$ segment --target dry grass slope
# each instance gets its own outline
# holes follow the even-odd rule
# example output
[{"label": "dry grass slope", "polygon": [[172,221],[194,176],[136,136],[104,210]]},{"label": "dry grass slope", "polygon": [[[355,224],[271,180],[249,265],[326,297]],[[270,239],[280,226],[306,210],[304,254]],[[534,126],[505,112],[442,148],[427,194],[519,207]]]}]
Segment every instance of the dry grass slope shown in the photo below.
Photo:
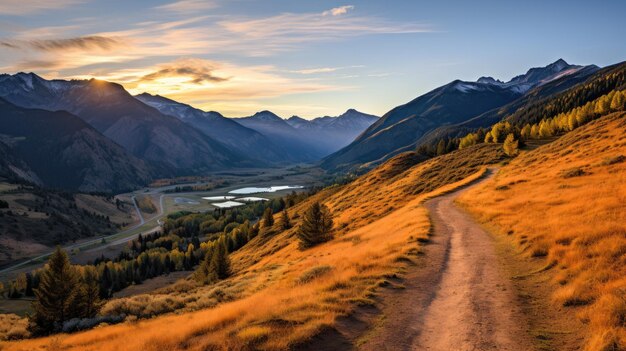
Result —
[{"label": "dry grass slope", "polygon": [[626,350],[626,161],[626,113],[615,113],[597,120],[537,149],[524,153],[502,169],[493,180],[465,194],[459,201],[481,221],[495,227],[512,241],[529,257],[544,260],[559,288],[553,293],[553,302],[567,310],[574,310],[576,314],[588,327],[589,334],[586,340],[586,351],[609,351]]},{"label": "dry grass slope", "polygon": [[[482,145],[415,165],[412,153],[400,155],[351,184],[328,188],[288,211],[295,225],[299,222],[298,216],[313,201],[322,201],[334,212],[337,231],[334,240],[304,251],[299,250],[293,229],[280,232],[277,227],[262,234],[231,256],[234,276],[210,287],[162,289],[161,294],[142,295],[121,302],[149,305],[153,303],[170,304],[174,313],[151,319],[123,323],[76,334],[1,344],[3,351],[25,351],[46,350],[51,344],[64,350],[210,350],[289,349],[305,343],[318,333],[333,327],[338,317],[350,314],[356,306],[374,303],[373,297],[381,286],[391,287],[386,278],[397,273],[418,252],[429,231],[430,225],[426,210],[422,205],[424,198],[448,191],[475,179],[481,175],[485,165],[498,161],[503,156],[497,145]],[[204,309],[188,312],[196,308]]]}]

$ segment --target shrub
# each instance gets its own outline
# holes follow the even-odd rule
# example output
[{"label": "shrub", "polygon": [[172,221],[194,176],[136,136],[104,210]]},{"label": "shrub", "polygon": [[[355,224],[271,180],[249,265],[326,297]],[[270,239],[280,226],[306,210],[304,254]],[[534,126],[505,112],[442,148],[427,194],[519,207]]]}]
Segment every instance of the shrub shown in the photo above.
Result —
[{"label": "shrub", "polygon": [[586,174],[584,170],[578,167],[574,168],[573,168],[563,171],[562,173],[562,177],[565,178],[570,178],[575,177],[582,176]]},{"label": "shrub", "polygon": [[309,282],[323,275],[328,272],[332,269],[332,267],[327,265],[323,265],[319,266],[313,267],[312,268],[306,271],[298,278],[297,282],[301,284],[304,284]]}]

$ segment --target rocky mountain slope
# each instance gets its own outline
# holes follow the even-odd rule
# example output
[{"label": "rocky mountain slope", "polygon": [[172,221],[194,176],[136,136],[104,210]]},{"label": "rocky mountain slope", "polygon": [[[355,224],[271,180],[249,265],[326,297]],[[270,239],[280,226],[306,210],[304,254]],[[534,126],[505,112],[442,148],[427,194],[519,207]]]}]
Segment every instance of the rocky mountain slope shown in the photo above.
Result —
[{"label": "rocky mountain slope", "polygon": [[32,73],[19,73],[14,75],[0,75],[0,96],[18,106],[51,110],[64,110],[76,115],[135,156],[151,163],[159,169],[158,175],[174,175],[194,173],[221,168],[251,165],[245,156],[234,151],[174,117],[165,115],[131,96],[121,85],[93,79],[89,80],[46,80]]},{"label": "rocky mountain slope", "polygon": [[[400,152],[410,150],[419,145],[423,137],[436,129],[463,123],[490,111],[496,111],[501,107],[511,103],[533,92],[533,88],[557,81],[574,77],[572,84],[564,84],[562,88],[568,87],[598,70],[596,66],[580,66],[570,65],[561,59],[545,67],[530,69],[526,74],[518,76],[507,82],[501,82],[489,77],[483,77],[474,83],[456,80],[421,96],[406,104],[392,109],[348,146],[329,156],[322,162],[322,166],[328,169],[350,168],[356,165],[382,161]],[[485,127],[494,122],[494,120],[485,121]]]},{"label": "rocky mountain slope", "polygon": [[47,187],[85,191],[116,192],[137,187],[149,180],[150,169],[144,162],[129,154],[121,147],[105,137],[81,119],[65,111],[50,112],[46,110],[20,108],[0,98],[0,152],[3,156],[0,162],[0,174],[10,179],[25,181]]}]

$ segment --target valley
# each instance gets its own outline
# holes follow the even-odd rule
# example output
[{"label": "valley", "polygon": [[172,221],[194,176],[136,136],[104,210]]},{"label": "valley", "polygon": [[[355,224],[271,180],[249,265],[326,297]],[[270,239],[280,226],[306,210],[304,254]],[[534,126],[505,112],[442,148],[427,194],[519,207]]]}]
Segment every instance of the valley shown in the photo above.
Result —
[{"label": "valley", "polygon": [[[350,52],[350,63],[326,67],[326,61],[352,50],[348,47],[314,55],[319,68],[277,67],[269,57],[307,43],[365,39],[340,32],[345,20],[353,31],[388,29],[396,34],[414,33],[410,26],[394,26],[375,17],[360,21],[351,4],[307,16],[302,29],[290,11],[260,22],[232,16],[201,33],[190,30],[196,23],[220,17],[223,4],[184,1],[144,9],[148,13],[168,10],[173,17],[210,10],[216,13],[158,25],[158,31],[178,30],[167,42],[217,34],[214,45],[240,50],[222,37],[238,33],[248,50],[269,35],[279,38],[271,50],[250,50],[249,57],[236,64],[194,58],[196,50],[215,49],[207,44],[186,46],[182,52],[143,69],[133,43],[153,32],[129,30],[110,38],[107,33],[72,39],[0,40],[0,49],[57,53],[104,52],[127,46],[133,65],[122,55],[56,72],[54,64],[29,73],[14,70],[0,76],[0,351],[168,350],[173,351],[239,350],[626,351],[626,62],[575,64],[541,55],[544,65],[520,66],[521,59],[484,63],[495,74],[518,72],[501,81],[459,62],[423,63],[438,80],[420,67],[420,58],[412,54],[410,67],[423,73],[417,83],[398,73],[408,68],[387,63],[397,59],[389,54],[381,71],[352,60],[368,60],[377,53]],[[365,107],[384,106],[386,113],[368,114],[349,106],[354,101]],[[415,33],[444,37],[454,34],[426,26]],[[346,83],[376,79],[376,85],[328,85],[345,79]],[[170,56],[163,40],[145,46]],[[308,55],[285,55],[293,66]],[[316,33],[298,41],[299,29]],[[136,28],[152,27],[156,21],[137,22]],[[317,105],[312,98],[322,98],[334,108]],[[288,27],[273,26],[288,19]]]}]

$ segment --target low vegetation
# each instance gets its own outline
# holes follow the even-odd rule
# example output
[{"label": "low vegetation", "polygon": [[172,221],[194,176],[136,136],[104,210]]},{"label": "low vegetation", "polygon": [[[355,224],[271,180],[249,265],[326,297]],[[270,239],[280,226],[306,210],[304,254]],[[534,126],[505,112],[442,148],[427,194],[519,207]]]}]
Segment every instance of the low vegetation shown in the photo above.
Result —
[{"label": "low vegetation", "polygon": [[551,143],[522,154],[500,170],[493,180],[466,193],[460,200],[480,221],[495,227],[503,236],[511,239],[524,254],[537,260],[544,260],[557,288],[552,295],[553,302],[574,314],[587,325],[586,350],[594,351],[626,350],[626,217],[626,165],[623,161],[626,150],[626,115],[622,112],[596,119]]},{"label": "low vegetation", "polygon": [[142,212],[149,214],[153,214],[157,212],[157,209],[151,197],[147,195],[143,196],[137,197],[136,202],[137,200],[137,205]]}]

